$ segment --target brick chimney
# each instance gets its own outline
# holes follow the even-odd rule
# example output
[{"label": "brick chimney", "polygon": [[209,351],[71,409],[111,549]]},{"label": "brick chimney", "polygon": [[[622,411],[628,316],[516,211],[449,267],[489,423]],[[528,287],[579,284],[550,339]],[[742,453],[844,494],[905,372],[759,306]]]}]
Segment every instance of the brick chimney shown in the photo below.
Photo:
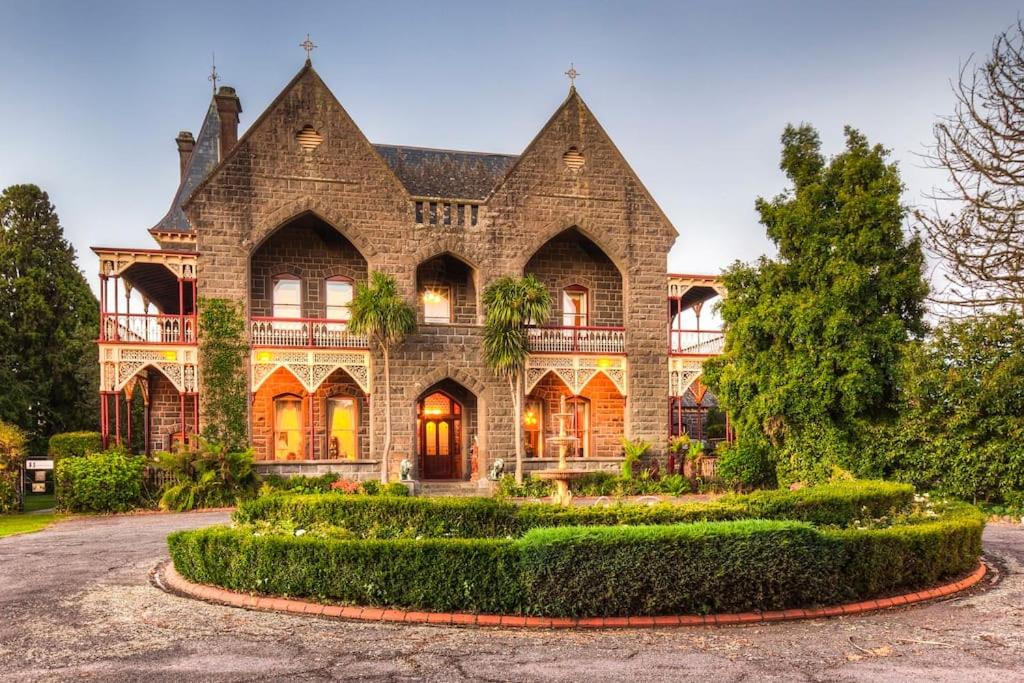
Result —
[{"label": "brick chimney", "polygon": [[237,142],[238,136],[238,130],[239,114],[242,110],[239,99],[233,87],[227,86],[221,86],[216,93],[215,98],[220,124],[220,159],[224,159]]},{"label": "brick chimney", "polygon": [[177,144],[180,164],[180,177],[184,178],[185,171],[192,154],[195,145],[195,141],[192,133],[188,131],[180,131],[175,140]]}]

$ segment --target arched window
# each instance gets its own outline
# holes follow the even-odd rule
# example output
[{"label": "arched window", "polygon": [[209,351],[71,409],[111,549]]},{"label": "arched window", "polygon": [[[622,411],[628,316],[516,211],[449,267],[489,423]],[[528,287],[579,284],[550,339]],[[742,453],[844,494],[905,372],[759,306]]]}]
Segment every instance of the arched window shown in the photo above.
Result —
[{"label": "arched window", "polygon": [[424,317],[425,323],[452,323],[451,286],[437,284],[439,285],[427,285],[422,294]]},{"label": "arched window", "polygon": [[327,399],[327,417],[328,421],[327,434],[328,443],[327,452],[328,459],[347,459],[351,460],[359,458],[358,443],[358,437],[359,412],[357,399],[345,396],[336,396]]},{"label": "arched window", "polygon": [[566,401],[566,407],[571,416],[569,423],[570,434],[576,437],[574,457],[588,457],[590,450],[590,400],[580,397],[572,397]]},{"label": "arched window", "polygon": [[273,451],[275,460],[296,460],[303,459],[302,428],[302,401],[299,396],[292,394],[277,396],[273,401],[274,417]]},{"label": "arched window", "polygon": [[325,301],[326,305],[325,316],[328,320],[348,322],[350,315],[350,308],[353,296],[353,284],[350,279],[342,276],[336,276],[325,279]]},{"label": "arched window", "polygon": [[589,323],[589,293],[587,288],[581,285],[575,284],[567,287],[563,290],[562,300],[563,327],[587,327]]},{"label": "arched window", "polygon": [[292,274],[282,274],[274,277],[273,282],[272,298],[273,310],[272,314],[273,318],[296,319],[302,317],[302,293],[301,280]]}]

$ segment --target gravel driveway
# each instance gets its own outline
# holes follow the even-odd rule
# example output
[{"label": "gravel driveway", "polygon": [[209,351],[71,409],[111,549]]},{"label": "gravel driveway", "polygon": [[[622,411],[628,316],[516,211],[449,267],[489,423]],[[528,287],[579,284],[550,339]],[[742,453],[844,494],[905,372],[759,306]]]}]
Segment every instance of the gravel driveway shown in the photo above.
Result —
[{"label": "gravel driveway", "polygon": [[0,539],[0,681],[95,680],[99,681],[284,680],[364,679],[399,680],[551,680],[595,682],[609,680],[791,681],[1024,681],[1024,531],[1021,527],[994,525],[985,531],[985,553],[998,564],[998,581],[959,597],[933,604],[853,617],[752,627],[574,632],[545,632],[350,623],[224,608],[169,595],[149,584],[148,572],[167,555],[164,538],[172,530],[202,526],[227,520],[226,512],[93,518],[68,521],[36,534]]}]

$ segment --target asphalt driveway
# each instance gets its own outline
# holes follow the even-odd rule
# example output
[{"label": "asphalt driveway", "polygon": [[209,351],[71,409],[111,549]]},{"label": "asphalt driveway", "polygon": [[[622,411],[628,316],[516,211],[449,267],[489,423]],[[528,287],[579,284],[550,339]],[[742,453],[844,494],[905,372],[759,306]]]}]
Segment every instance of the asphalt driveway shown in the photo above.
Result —
[{"label": "asphalt driveway", "polygon": [[985,552],[998,566],[996,581],[952,599],[926,605],[852,617],[737,628],[554,632],[370,624],[253,612],[207,604],[166,594],[150,583],[148,573],[167,554],[164,538],[172,530],[202,526],[227,520],[226,512],[92,518],[68,521],[36,534],[0,539],[0,680],[7,681],[171,681],[216,680],[220,681],[364,679],[381,680],[514,680],[601,681],[610,680],[791,681],[1024,681],[1024,530],[1017,526],[990,526],[985,533]]}]

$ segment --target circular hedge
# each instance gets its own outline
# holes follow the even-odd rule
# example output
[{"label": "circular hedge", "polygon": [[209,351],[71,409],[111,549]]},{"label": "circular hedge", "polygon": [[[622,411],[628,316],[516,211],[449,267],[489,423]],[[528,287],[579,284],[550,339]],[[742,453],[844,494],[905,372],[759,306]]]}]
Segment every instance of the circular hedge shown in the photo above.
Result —
[{"label": "circular hedge", "polygon": [[907,514],[914,495],[910,487],[879,482],[852,482],[791,492],[781,491],[726,497],[707,504],[562,508],[546,505],[517,506],[488,499],[385,498],[331,495],[265,497],[242,505],[235,514],[236,526],[176,532],[168,540],[176,570],[189,580],[239,590],[358,604],[432,610],[556,616],[628,616],[768,610],[836,604],[919,589],[975,569],[980,555],[984,516],[970,505],[947,502],[923,514]]}]

